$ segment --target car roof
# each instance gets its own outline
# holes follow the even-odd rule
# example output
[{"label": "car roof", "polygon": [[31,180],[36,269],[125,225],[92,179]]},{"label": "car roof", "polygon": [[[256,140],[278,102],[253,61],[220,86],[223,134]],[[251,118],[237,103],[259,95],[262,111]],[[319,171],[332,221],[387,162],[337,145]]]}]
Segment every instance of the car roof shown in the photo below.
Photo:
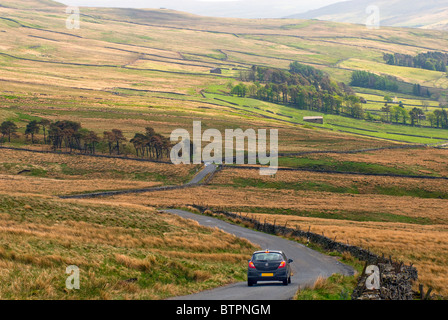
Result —
[{"label": "car roof", "polygon": [[254,254],[261,253],[278,253],[283,254],[283,251],[277,250],[273,250],[267,249],[265,250],[255,251]]}]

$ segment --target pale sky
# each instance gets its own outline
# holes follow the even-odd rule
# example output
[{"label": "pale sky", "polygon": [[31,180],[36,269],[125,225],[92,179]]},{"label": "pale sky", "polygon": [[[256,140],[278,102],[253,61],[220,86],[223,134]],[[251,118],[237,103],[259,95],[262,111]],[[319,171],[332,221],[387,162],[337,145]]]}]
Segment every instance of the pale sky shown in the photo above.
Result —
[{"label": "pale sky", "polygon": [[306,11],[319,8],[333,3],[345,1],[343,0],[243,0],[55,0],[67,5],[78,6],[101,7],[143,8],[164,8],[188,12],[201,15],[223,17],[256,18],[280,18],[294,14],[306,12]]}]

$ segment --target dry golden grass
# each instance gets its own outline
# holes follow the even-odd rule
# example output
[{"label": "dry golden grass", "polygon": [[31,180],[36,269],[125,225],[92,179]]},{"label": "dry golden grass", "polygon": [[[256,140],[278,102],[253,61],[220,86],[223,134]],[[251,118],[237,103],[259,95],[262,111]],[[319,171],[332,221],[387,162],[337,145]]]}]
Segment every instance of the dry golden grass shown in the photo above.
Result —
[{"label": "dry golden grass", "polygon": [[46,170],[48,176],[59,177],[58,174],[65,178],[70,175],[82,175],[88,172],[90,177],[97,175],[107,176],[108,172],[111,176],[114,171],[122,171],[126,173],[133,173],[154,172],[163,175],[168,175],[187,176],[190,170],[196,167],[187,165],[181,166],[176,166],[169,164],[141,161],[137,161],[115,158],[111,159],[107,158],[99,158],[77,155],[63,155],[51,153],[46,154],[29,152],[25,151],[9,150],[2,149],[0,153],[0,160],[2,164],[2,172],[15,173],[13,169],[15,164],[19,167],[35,166],[36,168]]},{"label": "dry golden grass", "polygon": [[146,271],[150,271],[156,259],[154,256],[150,255],[146,257],[143,259],[139,259],[126,256],[127,255],[115,254],[115,259],[118,263],[123,265],[127,267],[127,268],[134,269],[145,272]]},{"label": "dry golden grass", "polygon": [[319,276],[314,283],[311,288],[313,289],[311,290],[317,290],[326,288],[328,285],[327,280],[324,278],[320,276]]},{"label": "dry golden grass", "polygon": [[119,186],[116,179],[72,179],[65,180],[49,178],[30,177],[22,176],[6,175],[0,174],[0,192],[7,193],[14,191],[14,193],[27,194],[63,195],[113,190],[124,189],[133,189],[146,188],[161,185],[161,182],[128,181],[120,179]]},{"label": "dry golden grass", "polygon": [[[168,164],[117,159],[98,158],[75,155],[44,154],[13,150],[2,150],[0,154],[0,191],[33,194],[59,195],[99,191],[146,188],[163,184],[182,184],[195,174],[197,166],[176,166]],[[20,175],[16,175],[23,170],[30,170]]]},{"label": "dry golden grass", "polygon": [[399,168],[414,168],[422,174],[430,174],[437,173],[443,176],[448,176],[448,149],[443,149],[426,148],[424,149],[404,149],[384,150],[353,154],[334,154],[312,155],[308,157],[318,159],[321,157],[331,158],[338,161],[350,161],[361,162],[391,166]]},{"label": "dry golden grass", "polygon": [[276,210],[282,209],[323,214],[330,218],[336,213],[350,213],[362,217],[369,214],[387,214],[413,218],[427,218],[435,222],[444,223],[448,221],[446,214],[446,208],[448,204],[448,200],[440,199],[417,199],[410,197],[400,197],[371,194],[341,194],[329,192],[324,192],[264,189],[249,187],[238,189],[231,187],[210,187],[198,187],[187,193],[180,190],[167,191],[134,195],[122,195],[113,197],[114,201],[129,202],[162,207],[173,206],[177,207],[189,204],[197,204],[206,205],[217,208],[231,208],[235,209],[242,208],[251,213],[259,208]]},{"label": "dry golden grass", "polygon": [[[4,281],[0,285],[0,298],[5,299],[160,299],[176,295],[182,295],[244,279],[244,263],[255,248],[252,244],[216,229],[202,228],[195,222],[182,219],[176,216],[158,212],[152,208],[127,204],[114,205],[90,201],[63,201],[41,196],[6,196],[0,193],[0,275]],[[80,268],[81,290],[65,290],[65,267],[75,265]]]},{"label": "dry golden grass", "polygon": [[[438,192],[442,194],[448,194],[448,184],[446,180],[440,179],[429,179],[407,178],[380,176],[352,175],[336,174],[329,174],[316,172],[298,171],[279,171],[273,176],[260,176],[259,170],[253,169],[240,170],[226,169],[220,172],[212,182],[213,185],[231,185],[239,181],[243,184],[245,179],[250,182],[260,184],[260,186],[271,184],[273,186],[280,184],[286,189],[295,189],[308,182],[311,182],[318,185],[334,187],[335,190],[343,190],[352,188],[354,192],[362,194],[378,194],[378,188],[397,188],[407,190],[414,190],[418,189],[425,190],[429,192]],[[438,167],[443,169],[443,166]]]}]

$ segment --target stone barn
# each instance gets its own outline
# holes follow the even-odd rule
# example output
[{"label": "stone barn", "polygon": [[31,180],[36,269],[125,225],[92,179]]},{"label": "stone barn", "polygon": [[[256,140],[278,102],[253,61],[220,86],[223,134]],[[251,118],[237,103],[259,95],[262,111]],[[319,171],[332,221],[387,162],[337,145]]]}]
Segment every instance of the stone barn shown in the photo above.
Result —
[{"label": "stone barn", "polygon": [[214,68],[210,70],[210,73],[218,74],[222,74],[222,69],[220,68]]},{"label": "stone barn", "polygon": [[323,124],[324,122],[324,120],[322,116],[307,116],[309,117],[305,117],[304,116],[303,121],[312,123]]}]

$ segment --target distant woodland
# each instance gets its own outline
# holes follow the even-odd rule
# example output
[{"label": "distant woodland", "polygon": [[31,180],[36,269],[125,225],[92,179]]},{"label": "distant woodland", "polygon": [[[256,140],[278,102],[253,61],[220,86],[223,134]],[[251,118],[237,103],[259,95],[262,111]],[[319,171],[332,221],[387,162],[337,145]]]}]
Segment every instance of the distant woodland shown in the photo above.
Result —
[{"label": "distant woodland", "polygon": [[440,52],[428,52],[424,53],[421,53],[416,56],[409,55],[396,53],[392,54],[385,53],[383,56],[385,62],[390,65],[402,66],[415,68],[419,68],[428,70],[446,72],[448,63],[448,54]]},{"label": "distant woodland", "polygon": [[288,71],[274,68],[254,66],[248,71],[242,72],[240,77],[240,81],[253,82],[249,85],[241,83],[231,87],[231,94],[241,97],[250,97],[265,101],[277,103],[289,104],[300,109],[309,110],[333,114],[344,114],[356,118],[363,118],[363,110],[359,99],[351,88],[343,83],[337,82],[329,78],[327,74],[313,67],[296,62],[292,62]]}]

